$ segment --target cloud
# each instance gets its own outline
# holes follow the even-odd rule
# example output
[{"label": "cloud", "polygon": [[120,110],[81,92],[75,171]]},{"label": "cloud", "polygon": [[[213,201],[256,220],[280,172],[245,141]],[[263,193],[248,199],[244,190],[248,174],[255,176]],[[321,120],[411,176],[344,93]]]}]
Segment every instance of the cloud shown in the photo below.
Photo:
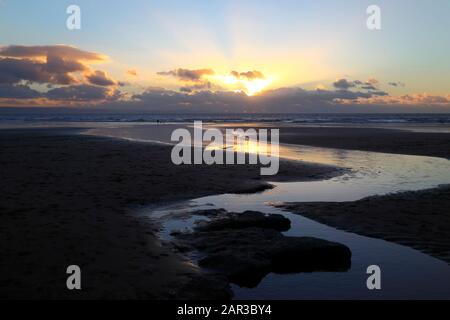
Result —
[{"label": "cloud", "polygon": [[86,78],[90,84],[92,84],[100,86],[111,86],[116,85],[116,82],[113,80],[107,77],[106,73],[102,71],[98,70],[95,71],[95,72],[91,74],[86,76]]},{"label": "cloud", "polygon": [[258,93],[265,87],[272,83],[272,78],[266,78],[262,72],[257,70],[243,72],[233,71],[223,74],[216,73],[213,69],[208,69],[206,68],[193,70],[181,68],[168,71],[159,72],[156,74],[163,76],[170,76],[175,78],[179,81],[183,83],[180,89],[181,92],[190,93],[201,90],[223,90],[223,86],[230,91],[243,91],[251,95]]},{"label": "cloud", "polygon": [[46,55],[46,63],[44,66],[46,71],[50,73],[55,73],[59,74],[70,73],[88,70],[86,66],[80,62],[76,60],[72,60],[65,57],[58,56],[53,54]]},{"label": "cloud", "polygon": [[94,101],[110,101],[119,99],[120,93],[116,90],[112,90],[108,88],[90,85],[83,85],[69,86],[57,88],[49,90],[45,95],[46,98],[54,100],[65,100],[81,102]]},{"label": "cloud", "polygon": [[231,71],[231,75],[238,79],[244,78],[248,80],[261,79],[265,79],[265,77],[263,73],[259,71],[256,70],[244,72]]},{"label": "cloud", "polygon": [[357,80],[351,81],[344,78],[337,80],[333,83],[334,87],[339,90],[348,90],[352,88],[378,92],[378,95],[384,95],[382,91],[378,89],[379,82],[376,78],[371,78],[366,81]]},{"label": "cloud", "polygon": [[[336,89],[345,90],[347,90],[353,87],[355,87],[355,82],[347,81],[349,80],[342,78],[344,79],[339,79],[334,82],[333,85]],[[358,81],[358,84],[362,82]]]},{"label": "cloud", "polygon": [[82,82],[86,82],[103,86],[108,86],[117,84],[114,80],[107,78],[106,73],[102,71],[92,71],[88,63],[103,61],[107,58],[99,54],[81,50],[73,47],[60,45],[54,46],[12,46],[0,47],[0,83],[5,83],[16,84],[24,81],[47,84],[60,85],[73,85]]},{"label": "cloud", "polygon": [[242,92],[224,91],[208,91],[189,92],[185,93],[169,90],[152,88],[140,94],[134,95],[131,102],[127,102],[127,108],[166,112],[206,112],[210,113],[219,112],[241,113],[243,112],[252,113],[267,112],[271,113],[308,112],[336,112],[341,104],[346,105],[344,102],[357,101],[360,99],[367,99],[384,95],[384,92],[356,92],[345,90],[307,90],[300,88],[282,88],[265,91],[260,94],[251,97]]},{"label": "cloud", "polygon": [[388,83],[390,86],[397,87],[405,87],[405,84],[401,82],[390,82]]},{"label": "cloud", "polygon": [[401,96],[398,100],[398,103],[405,103],[422,104],[426,105],[437,104],[446,104],[450,103],[450,95],[444,96],[430,95],[425,93],[423,94],[419,94],[405,95]]},{"label": "cloud", "polygon": [[181,87],[180,90],[181,92],[190,93],[195,91],[204,90],[209,90],[213,88],[213,84],[212,83],[208,81],[208,82],[199,83],[194,85],[186,86]]},{"label": "cloud", "polygon": [[[185,69],[181,68],[157,73],[160,75],[173,77],[179,81],[179,90],[175,91],[162,88],[149,88],[140,93],[136,93],[136,86],[126,94],[117,89],[129,84],[111,78],[105,71],[94,68],[90,64],[107,60],[105,56],[68,46],[8,46],[0,48],[0,105],[72,105],[76,106],[89,105],[102,105],[107,107],[141,111],[184,112],[281,113],[312,112],[358,112],[367,106],[373,112],[382,107],[388,110],[406,106],[450,108],[450,96],[443,96],[424,94],[413,94],[394,97],[381,89],[380,81],[373,78],[364,81],[360,80],[338,79],[333,84],[335,90],[325,90],[325,85],[313,90],[308,90],[297,87],[266,90],[252,96],[245,95],[243,84],[269,81],[261,71],[254,70],[244,72],[232,71],[223,75],[216,74],[213,69]],[[127,70],[127,75],[137,76],[137,70]],[[387,84],[394,87],[404,85],[399,82],[391,82]],[[219,86],[223,82],[227,90]]]},{"label": "cloud", "polygon": [[426,111],[425,107],[445,107],[450,109],[450,95],[444,96],[432,95],[425,93],[421,94],[411,94],[399,96],[381,95],[373,95],[369,97],[361,97],[352,101],[348,100],[342,100],[337,102],[344,104],[362,105],[387,106],[391,107],[400,106],[411,106],[422,107],[422,111]]},{"label": "cloud", "polygon": [[[162,88],[148,88],[144,92],[125,97],[116,87],[84,84],[59,87],[50,89],[47,93],[41,93],[32,89],[25,85],[1,84],[0,89],[0,104],[13,104],[12,100],[16,98],[16,104],[29,105],[33,102],[37,105],[102,105],[113,110],[126,110],[144,112],[161,112],[254,113],[344,112],[376,112],[380,110],[402,112],[406,110],[423,111],[450,111],[450,95],[442,96],[423,94],[413,94],[394,97],[381,90],[360,91],[354,90],[326,90],[322,89],[308,90],[297,87],[272,89],[255,96],[247,96],[244,92],[200,90],[196,85],[188,86],[179,91],[169,90]],[[27,101],[27,104],[19,101]]]},{"label": "cloud", "polygon": [[70,74],[71,73],[64,71],[75,67],[64,64],[61,64],[50,59],[50,64],[46,63],[43,63],[27,59],[0,58],[0,83],[16,84],[22,81],[27,81],[39,83],[45,83],[66,85],[75,83],[78,81]]},{"label": "cloud", "polygon": [[378,89],[374,86],[370,84],[365,84],[367,85],[363,85],[359,88],[366,90],[376,90]]},{"label": "cloud", "polygon": [[20,85],[0,84],[0,105],[13,107],[16,106],[42,106],[46,107],[51,106],[81,106],[96,105],[114,102],[122,98],[122,93],[115,89],[108,87],[102,87],[84,84],[54,88],[46,92],[40,92],[32,89],[25,85]]},{"label": "cloud", "polygon": [[138,76],[138,74],[137,70],[131,69],[129,70],[127,70],[126,73],[128,75],[136,77]]},{"label": "cloud", "polygon": [[0,47],[0,56],[4,57],[17,58],[43,58],[51,56],[63,57],[68,60],[83,61],[104,61],[107,59],[106,56],[99,54],[82,50],[71,46],[64,45],[42,46],[26,46],[12,45],[8,46]]},{"label": "cloud", "polygon": [[203,77],[209,75],[213,75],[215,74],[214,70],[210,69],[202,69],[192,70],[179,68],[179,69],[157,73],[158,75],[167,76],[171,76],[176,78],[182,81],[196,82],[201,81]]},{"label": "cloud", "polygon": [[[27,99],[40,99],[36,103],[41,104],[44,100],[51,105],[53,100],[65,100],[70,104],[71,102],[108,101],[120,98],[121,94],[115,87],[124,86],[124,82],[112,80],[103,70],[93,70],[89,64],[106,61],[106,55],[85,51],[74,47],[62,45],[54,46],[6,46],[0,47],[0,101],[7,99],[10,105],[12,99],[22,100]],[[34,84],[38,84],[37,89],[30,88]],[[41,88],[48,88],[47,93]]]},{"label": "cloud", "polygon": [[373,91],[371,92],[372,96],[389,96],[389,93],[386,92],[381,90],[376,90],[378,91]]},{"label": "cloud", "polygon": [[379,81],[378,80],[374,78],[370,78],[370,79],[366,81],[366,85],[371,85],[375,86],[379,84]]},{"label": "cloud", "polygon": [[33,99],[38,98],[42,96],[42,93],[32,89],[29,87],[25,85],[0,84],[0,98],[11,99]]}]

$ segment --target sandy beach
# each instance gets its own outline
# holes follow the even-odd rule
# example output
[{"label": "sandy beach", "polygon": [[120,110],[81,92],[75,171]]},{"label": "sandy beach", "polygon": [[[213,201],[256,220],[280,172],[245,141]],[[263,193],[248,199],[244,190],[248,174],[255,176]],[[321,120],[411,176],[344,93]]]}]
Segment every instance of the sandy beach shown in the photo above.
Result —
[{"label": "sandy beach", "polygon": [[306,145],[320,147],[379,152],[400,154],[430,156],[435,157],[450,158],[450,134],[443,133],[421,132],[415,132],[403,130],[397,130],[377,128],[339,127],[283,127],[280,133],[280,140],[282,143]]},{"label": "sandy beach", "polygon": [[[18,130],[2,130],[0,136],[1,197],[0,212],[0,298],[22,298],[32,299],[149,298],[163,299],[184,298],[227,298],[227,283],[203,274],[156,237],[158,226],[147,217],[136,217],[134,209],[173,201],[229,192],[256,192],[271,186],[260,177],[259,166],[174,166],[170,160],[170,146],[159,145],[77,135],[74,129],[22,129]],[[281,161],[278,180],[306,180],[328,178],[340,173],[336,168],[309,164]],[[66,289],[66,267],[72,264],[82,265],[85,286],[81,292],[71,292]]]},{"label": "sandy beach", "polygon": [[[214,194],[256,192],[271,186],[259,176],[259,166],[174,166],[170,160],[170,146],[78,135],[76,129],[1,129],[0,139],[1,193],[0,216],[0,297],[11,299],[19,298],[38,299],[90,299],[97,298],[120,299],[197,299],[208,298],[227,299],[231,297],[228,283],[222,276],[206,274],[192,264],[168,243],[161,242],[156,234],[160,227],[147,216],[136,216],[136,209],[149,206]],[[284,208],[330,225],[364,235],[380,238],[413,247],[449,262],[450,225],[448,188],[438,189],[377,197],[349,203],[320,203],[286,204]],[[341,148],[438,156],[449,157],[450,135],[415,133],[393,130],[353,129],[282,128],[280,142]],[[301,181],[326,179],[343,173],[338,168],[299,162],[281,161],[279,174],[270,181]],[[66,267],[72,264],[82,265],[85,286],[81,292],[71,292],[66,289]],[[368,138],[360,139],[350,139],[354,134]]]},{"label": "sandy beach", "polygon": [[404,192],[381,196],[375,196],[352,202],[291,203],[278,206],[286,210],[343,230],[374,238],[379,238],[414,248],[445,261],[450,264],[450,213],[448,209],[450,205],[450,186],[443,186],[439,188],[413,192]]},{"label": "sandy beach", "polygon": [[[450,236],[449,187],[444,186],[441,188],[412,192],[397,193],[390,195],[369,197],[359,201],[339,203],[335,202],[327,203],[289,203],[279,207],[340,229],[371,237],[383,239],[415,248],[450,263]],[[450,134],[442,133],[408,132],[410,131],[369,128],[292,128],[283,128],[280,140],[285,143],[300,144],[342,149],[437,157],[450,159]]]}]

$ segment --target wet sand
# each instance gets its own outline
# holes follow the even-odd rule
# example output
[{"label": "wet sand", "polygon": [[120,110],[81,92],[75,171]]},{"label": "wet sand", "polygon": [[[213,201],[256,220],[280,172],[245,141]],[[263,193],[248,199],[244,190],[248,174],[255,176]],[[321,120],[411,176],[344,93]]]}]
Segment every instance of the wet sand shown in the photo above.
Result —
[{"label": "wet sand", "polygon": [[292,203],[285,204],[278,206],[290,212],[296,213],[325,224],[347,231],[374,238],[379,238],[414,248],[435,257],[450,263],[450,186],[443,186],[439,188],[419,191],[396,193],[383,196],[375,196],[352,202]]},{"label": "wet sand", "polygon": [[[224,193],[257,192],[271,186],[259,176],[259,166],[173,166],[170,160],[170,147],[166,146],[77,135],[71,130],[54,129],[0,130],[1,201],[0,206],[0,298],[65,299],[116,298],[120,299],[229,298],[228,283],[219,277],[207,275],[190,264],[169,244],[160,242],[156,236],[159,226],[147,217],[137,216],[134,209],[174,201]],[[309,204],[312,213],[304,213],[300,207],[291,207],[312,218],[344,229],[409,245],[448,261],[448,200],[448,191],[433,190],[422,193],[382,197],[345,204]],[[329,128],[282,128],[280,142],[338,148],[449,157],[450,135],[402,132],[394,130]],[[342,173],[335,168],[310,164],[282,161],[278,177],[269,180],[286,181],[324,179]],[[66,290],[66,267],[72,264],[80,265],[83,274],[82,291],[74,292]]]},{"label": "wet sand", "polygon": [[[287,210],[340,229],[375,238],[380,238],[415,248],[450,263],[450,193],[450,186],[428,190],[393,194],[391,195],[370,197],[356,202],[334,203],[291,203],[281,206]],[[425,133],[397,130],[370,128],[332,128],[328,127],[320,128],[291,127],[282,128],[280,138],[282,143],[301,144],[322,147],[390,153],[438,157],[450,159],[450,133]]]},{"label": "wet sand", "polygon": [[446,133],[435,133],[415,132],[400,130],[369,128],[322,127],[282,127],[280,130],[280,142],[284,143],[306,145],[320,147],[367,151],[413,155],[419,155],[445,158],[450,159],[450,134]]},{"label": "wet sand", "polygon": [[[0,298],[17,299],[69,299],[114,298],[120,299],[229,298],[228,283],[217,277],[212,278],[191,265],[168,244],[160,243],[156,236],[159,227],[147,217],[136,216],[133,209],[173,201],[229,192],[256,192],[271,186],[260,178],[259,166],[174,166],[170,159],[171,148],[167,146],[77,135],[73,130],[51,129],[0,130],[0,165],[1,169],[0,200]],[[275,180],[300,180],[323,179],[340,173],[337,168],[292,162],[281,162],[279,174]],[[66,267],[73,264],[80,265],[82,272],[82,291],[68,291],[66,287]]]}]

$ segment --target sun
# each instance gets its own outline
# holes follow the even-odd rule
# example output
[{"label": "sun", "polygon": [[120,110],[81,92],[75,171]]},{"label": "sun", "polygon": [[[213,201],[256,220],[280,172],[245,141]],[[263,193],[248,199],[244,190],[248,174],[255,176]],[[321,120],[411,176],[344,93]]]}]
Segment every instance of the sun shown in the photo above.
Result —
[{"label": "sun", "polygon": [[266,88],[272,83],[272,79],[270,78],[265,78],[265,79],[245,80],[241,83],[245,86],[247,95],[252,96],[257,94],[261,92]]},{"label": "sun", "polygon": [[253,79],[237,78],[231,75],[214,75],[213,78],[227,87],[231,90],[238,92],[245,92],[248,96],[252,96],[256,95],[261,92],[269,86],[273,81],[273,77],[269,77]]}]

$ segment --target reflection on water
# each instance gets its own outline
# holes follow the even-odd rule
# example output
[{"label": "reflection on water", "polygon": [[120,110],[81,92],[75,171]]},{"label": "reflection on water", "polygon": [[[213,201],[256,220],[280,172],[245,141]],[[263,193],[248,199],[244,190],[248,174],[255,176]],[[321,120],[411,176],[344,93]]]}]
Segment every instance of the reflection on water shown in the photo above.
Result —
[{"label": "reflection on water", "polygon": [[278,187],[264,194],[265,201],[272,201],[267,199],[273,197],[273,201],[350,201],[357,200],[370,195],[392,193],[390,192],[419,190],[450,183],[450,161],[445,159],[417,156],[400,155],[358,151],[352,151],[302,146],[285,146],[280,148],[282,156],[293,159],[350,168],[351,172],[327,181],[280,183],[273,183]]},{"label": "reflection on water", "polygon": [[[358,298],[366,299],[415,298],[450,298],[450,268],[446,263],[410,248],[380,240],[365,237],[334,229],[301,216],[282,211],[269,205],[273,202],[296,201],[349,201],[376,194],[382,194],[402,190],[415,190],[432,187],[449,182],[450,162],[443,159],[352,151],[346,151],[320,148],[288,146],[290,155],[304,160],[336,165],[343,165],[352,168],[352,172],[326,181],[275,183],[276,188],[262,193],[246,195],[237,195],[229,194],[195,199],[178,208],[169,207],[151,211],[153,215],[165,216],[162,237],[169,240],[169,230],[191,228],[195,220],[185,212],[208,208],[223,208],[229,211],[238,212],[249,210],[282,214],[291,220],[292,228],[284,234],[292,236],[310,236],[346,244],[352,251],[352,269],[347,272],[287,274],[269,274],[254,290],[233,286],[236,299],[308,299],[319,298],[323,299]],[[373,264],[380,265],[382,272],[382,290],[376,292],[366,289],[366,268]],[[184,212],[184,217],[173,218],[177,212]]]},{"label": "reflection on water", "polygon": [[[282,145],[280,149],[280,156],[290,159],[333,165],[350,168],[350,173],[325,181],[274,183],[276,188],[262,193],[246,195],[237,195],[227,194],[202,198],[179,204],[175,207],[151,208],[148,213],[155,217],[161,217],[165,227],[162,232],[162,238],[168,238],[171,230],[191,227],[196,219],[185,212],[208,208],[221,208],[235,212],[253,210],[269,213],[281,213],[292,221],[292,228],[284,234],[295,236],[311,236],[345,244],[352,250],[352,269],[344,273],[324,273],[320,272],[282,275],[270,273],[255,289],[246,289],[233,286],[236,299],[308,299],[319,298],[323,299],[356,298],[364,299],[417,298],[450,298],[450,267],[446,263],[410,248],[380,240],[365,237],[334,229],[306,218],[273,208],[269,203],[292,201],[353,201],[368,196],[399,191],[424,189],[450,183],[450,160],[435,158],[309,147],[304,146]],[[366,287],[366,268],[372,264],[380,265],[382,272],[382,291],[369,291]],[[126,138],[145,140],[159,140],[141,126],[138,131],[131,130]],[[111,136],[120,136],[120,132],[115,131]]]}]

